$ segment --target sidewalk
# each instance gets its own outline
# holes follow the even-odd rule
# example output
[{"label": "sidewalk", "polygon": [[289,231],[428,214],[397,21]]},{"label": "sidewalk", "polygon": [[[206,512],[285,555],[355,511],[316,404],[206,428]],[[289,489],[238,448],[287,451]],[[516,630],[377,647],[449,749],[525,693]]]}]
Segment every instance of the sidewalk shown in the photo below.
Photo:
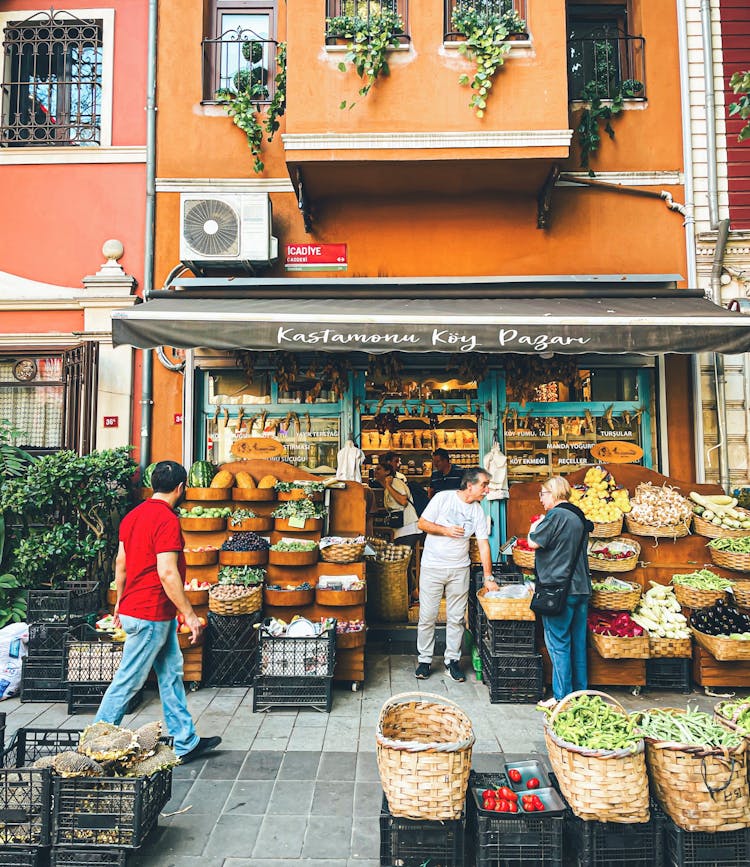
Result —
[{"label": "sidewalk", "polygon": [[[434,661],[432,677],[426,682],[415,680],[413,656],[388,656],[367,652],[367,677],[361,692],[335,687],[332,713],[328,715],[312,711],[252,713],[252,691],[234,688],[202,689],[187,697],[201,735],[222,735],[221,751],[212,758],[175,769],[172,800],[164,810],[158,828],[141,851],[127,862],[135,867],[281,867],[290,863],[334,867],[379,867],[379,816],[382,796],[375,759],[375,731],[380,708],[391,695],[410,691],[431,692],[456,701],[471,718],[477,739],[473,754],[473,766],[480,770],[497,769],[503,757],[545,751],[540,713],[529,705],[489,705],[487,690],[467,668],[467,683],[457,684],[442,675],[442,659]],[[18,727],[81,728],[91,722],[92,715],[67,716],[65,704],[23,704],[13,699],[0,703],[0,709],[8,714],[6,743]],[[685,707],[686,701],[707,711],[719,700],[695,691],[692,696],[656,691],[634,697],[624,689],[609,690],[628,709],[652,707]],[[137,725],[162,716],[157,694],[152,691],[136,714],[125,718],[123,725]]]}]

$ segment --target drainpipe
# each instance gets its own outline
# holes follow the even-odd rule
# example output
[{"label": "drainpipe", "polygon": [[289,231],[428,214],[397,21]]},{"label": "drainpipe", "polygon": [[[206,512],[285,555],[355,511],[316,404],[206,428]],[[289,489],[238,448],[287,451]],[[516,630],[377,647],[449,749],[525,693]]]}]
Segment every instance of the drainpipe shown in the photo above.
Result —
[{"label": "drainpipe", "polygon": [[[730,474],[728,458],[728,446],[727,433],[728,429],[726,403],[726,383],[724,357],[721,353],[713,353],[714,382],[717,408],[717,423],[718,443],[714,448],[718,450],[720,483],[726,493],[730,490]],[[726,219],[718,223],[718,228],[710,281],[711,293],[715,302],[721,303],[721,278],[723,261],[728,238],[730,221]]]},{"label": "drainpipe", "polygon": [[[146,109],[147,115],[146,144],[146,191],[144,277],[143,297],[147,302],[154,285],[155,193],[156,151],[156,73],[157,51],[158,9],[157,0],[149,0],[148,17],[147,96]],[[150,463],[151,453],[151,434],[153,407],[153,351],[143,350],[141,399],[140,462],[141,472]]]},{"label": "drainpipe", "polygon": [[[695,224],[694,211],[694,183],[692,161],[692,135],[690,113],[689,69],[688,56],[686,11],[684,0],[677,0],[679,64],[684,176],[685,184],[685,231],[688,287],[694,288],[698,286],[694,229]],[[696,481],[702,484],[705,480],[705,464],[703,446],[704,435],[702,398],[701,393],[701,372],[699,355],[695,354],[691,358],[692,382],[693,421],[695,436],[695,451]]]}]

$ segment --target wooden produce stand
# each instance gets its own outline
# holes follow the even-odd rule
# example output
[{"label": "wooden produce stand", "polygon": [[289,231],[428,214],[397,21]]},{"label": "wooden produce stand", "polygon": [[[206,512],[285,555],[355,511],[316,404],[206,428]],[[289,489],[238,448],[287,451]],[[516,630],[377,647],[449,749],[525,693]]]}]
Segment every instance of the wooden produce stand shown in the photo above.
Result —
[{"label": "wooden produce stand", "polygon": [[[706,545],[709,539],[693,534],[673,540],[630,535],[625,525],[619,537],[637,541],[642,548],[636,569],[616,575],[621,578],[638,583],[647,591],[650,581],[668,585],[674,574],[691,572],[706,566],[716,573],[733,580],[741,578],[743,574],[720,568],[712,562]],[[697,484],[667,477],[643,467],[629,464],[602,464],[603,468],[613,476],[618,486],[626,488],[632,498],[639,483],[650,482],[656,486],[668,485],[675,488],[686,498],[693,491],[704,494],[723,494],[721,486],[712,484]],[[589,681],[591,685],[611,685],[634,686],[645,684],[645,660],[631,659],[603,659],[593,648],[588,647]],[[531,517],[543,512],[539,499],[540,481],[512,485],[507,507],[508,535],[527,536]],[[743,663],[719,663],[699,648],[694,648],[694,679],[699,685],[708,686],[718,685],[716,666],[729,666],[733,668],[720,669],[725,677],[732,676],[736,680],[724,681],[721,685],[743,685],[750,680],[746,674],[737,682],[740,665],[750,673],[750,666]],[[588,467],[566,476],[570,485],[582,484]],[[545,665],[545,676],[549,682],[552,677],[546,650],[542,652]],[[602,578],[606,573],[598,573]]]},{"label": "wooden produce stand", "polygon": [[[355,482],[344,482],[345,487],[330,489],[327,535],[354,537],[365,533],[366,511],[365,505],[366,491],[364,486]],[[344,565],[319,561],[315,564],[304,566],[265,565],[268,581],[285,586],[307,583],[315,586],[322,575],[355,575],[365,582],[365,563],[361,562]],[[313,603],[299,606],[273,606],[264,604],[263,617],[277,617],[288,622],[296,614],[315,621],[323,617],[334,617],[340,620],[365,620],[365,603],[347,606]],[[219,468],[233,473],[248,472],[256,482],[270,474],[280,481],[320,481],[319,477],[282,462],[251,459],[224,464]],[[364,630],[357,646],[351,647],[352,636],[337,637],[336,663],[333,680],[350,682],[355,690],[364,681]],[[279,505],[278,500],[242,501],[228,488],[225,500],[209,501],[187,499],[182,507],[189,509],[197,505],[250,509],[258,516],[269,516]],[[227,529],[205,532],[183,531],[186,548],[214,545],[219,548],[231,531],[227,520]],[[274,530],[258,533],[269,538],[272,545],[284,537],[319,541],[323,533],[292,530]],[[196,579],[213,583],[217,581],[219,568],[217,564],[210,566],[188,566],[186,580]]]}]

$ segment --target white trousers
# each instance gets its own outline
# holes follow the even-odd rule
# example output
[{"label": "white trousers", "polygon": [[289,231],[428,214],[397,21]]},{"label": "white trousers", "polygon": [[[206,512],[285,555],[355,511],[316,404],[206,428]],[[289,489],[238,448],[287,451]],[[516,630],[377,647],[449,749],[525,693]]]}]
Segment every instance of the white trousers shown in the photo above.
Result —
[{"label": "white trousers", "polygon": [[417,645],[419,663],[432,663],[435,640],[435,627],[442,597],[446,596],[446,612],[447,616],[445,662],[459,661],[461,656],[461,647],[465,628],[464,619],[468,596],[470,567],[448,568],[427,567],[422,566],[420,571],[419,592],[419,615]]}]

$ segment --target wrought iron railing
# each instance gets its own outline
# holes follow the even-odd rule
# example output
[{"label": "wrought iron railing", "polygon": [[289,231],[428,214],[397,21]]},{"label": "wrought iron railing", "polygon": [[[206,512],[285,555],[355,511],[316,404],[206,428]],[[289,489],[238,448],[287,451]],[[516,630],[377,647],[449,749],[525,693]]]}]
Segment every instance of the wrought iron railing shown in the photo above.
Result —
[{"label": "wrought iron railing", "polygon": [[326,0],[326,44],[333,44],[339,39],[349,39],[359,30],[366,32],[370,26],[370,22],[385,13],[399,17],[401,24],[401,32],[397,34],[399,41],[405,43],[409,42],[408,0]]},{"label": "wrought iron railing", "polygon": [[99,145],[101,140],[102,76],[103,50],[102,46],[103,24],[101,20],[81,20],[67,13],[51,10],[23,18],[23,11],[5,25],[2,48],[2,85],[0,89],[0,144],[7,147]]},{"label": "wrought iron railing", "polygon": [[448,42],[461,40],[464,35],[457,30],[454,23],[454,15],[455,11],[474,10],[480,21],[497,19],[506,25],[510,36],[523,37],[528,37],[527,12],[527,0],[444,0],[444,40]]},{"label": "wrought iron railing", "polygon": [[270,102],[274,95],[275,86],[277,42],[260,36],[250,29],[240,27],[225,32],[216,38],[202,40],[203,60],[203,71],[202,98],[204,102],[219,102],[225,97],[248,92],[255,102],[262,103]]},{"label": "wrought iron railing", "polygon": [[646,98],[645,55],[645,38],[638,36],[604,34],[568,40],[568,65],[569,97],[571,101],[589,99],[594,96],[604,99],[613,99],[620,95],[624,98],[642,100]]}]

